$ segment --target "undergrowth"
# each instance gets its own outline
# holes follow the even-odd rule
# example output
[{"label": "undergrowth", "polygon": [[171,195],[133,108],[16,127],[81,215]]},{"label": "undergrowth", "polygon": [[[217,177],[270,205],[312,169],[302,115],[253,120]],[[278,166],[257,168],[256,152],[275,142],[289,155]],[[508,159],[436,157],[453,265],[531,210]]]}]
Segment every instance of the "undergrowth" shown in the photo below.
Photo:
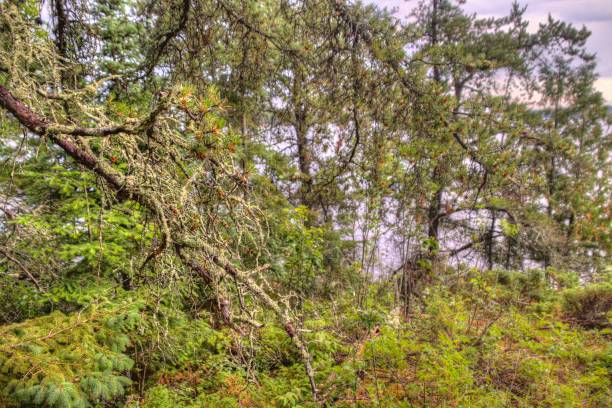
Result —
[{"label": "undergrowth", "polygon": [[51,315],[3,327],[0,351],[2,406],[78,407],[83,406],[124,406],[132,408],[241,407],[371,407],[609,407],[612,354],[609,305],[605,306],[612,292],[609,284],[553,290],[542,273],[522,274],[491,272],[484,274],[467,273],[450,284],[431,285],[423,294],[420,305],[407,316],[400,315],[386,284],[371,285],[368,299],[361,306],[349,295],[315,308],[307,302],[302,306],[303,334],[310,346],[320,392],[319,401],[313,402],[299,356],[271,315],[263,328],[240,334],[228,329],[218,330],[208,316],[178,312],[170,305],[178,299],[168,294],[141,293],[139,298],[118,294],[124,300],[107,302],[103,299],[77,313],[67,314],[57,311]]}]

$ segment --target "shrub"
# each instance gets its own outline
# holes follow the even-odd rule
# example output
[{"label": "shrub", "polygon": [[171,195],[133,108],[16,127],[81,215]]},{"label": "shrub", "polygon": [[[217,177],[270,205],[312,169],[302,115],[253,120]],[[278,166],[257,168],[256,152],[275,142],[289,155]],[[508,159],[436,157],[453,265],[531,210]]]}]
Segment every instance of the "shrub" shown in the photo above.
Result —
[{"label": "shrub", "polygon": [[563,309],[566,319],[572,323],[579,325],[586,328],[609,328],[612,306],[612,286],[605,284],[600,284],[578,289],[569,290],[564,293],[563,300]]},{"label": "shrub", "polygon": [[153,387],[148,390],[144,399],[141,406],[143,408],[177,408],[185,406],[180,403],[180,399],[175,392],[167,388],[162,385],[158,385]]},{"label": "shrub", "polygon": [[3,326],[0,332],[0,388],[7,399],[18,406],[38,406],[62,408],[76,408],[111,400],[122,395],[131,381],[123,375],[132,368],[133,362],[126,353],[130,340],[127,334],[138,321],[140,306],[137,302],[126,302],[94,304],[77,314],[69,315],[57,312],[21,323]]}]

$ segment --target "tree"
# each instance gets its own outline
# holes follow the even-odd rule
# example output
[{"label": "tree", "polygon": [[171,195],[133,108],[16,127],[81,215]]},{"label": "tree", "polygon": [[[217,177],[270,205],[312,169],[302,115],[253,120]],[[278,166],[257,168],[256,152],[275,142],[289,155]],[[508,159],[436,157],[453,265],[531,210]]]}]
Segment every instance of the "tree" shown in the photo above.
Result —
[{"label": "tree", "polygon": [[540,223],[545,235],[545,240],[535,247],[532,255],[546,267],[583,269],[586,276],[603,267],[598,258],[609,250],[609,242],[600,232],[608,217],[599,211],[609,206],[608,166],[609,162],[608,126],[609,116],[601,95],[594,90],[595,72],[594,55],[588,53],[585,47],[586,41],[590,34],[585,28],[579,30],[567,24],[549,18],[547,22],[541,25],[537,35],[541,45],[534,49],[533,66],[533,89],[539,101],[526,142],[532,173],[541,175],[540,184],[530,199],[535,211],[543,218]]}]

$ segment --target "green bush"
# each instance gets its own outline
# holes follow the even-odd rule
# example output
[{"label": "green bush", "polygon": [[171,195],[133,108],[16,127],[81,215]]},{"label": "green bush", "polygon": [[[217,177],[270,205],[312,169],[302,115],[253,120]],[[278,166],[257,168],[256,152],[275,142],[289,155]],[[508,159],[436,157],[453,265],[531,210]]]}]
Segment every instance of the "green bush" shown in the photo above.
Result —
[{"label": "green bush", "polygon": [[611,327],[612,293],[612,286],[608,284],[601,284],[566,291],[563,295],[563,309],[566,319],[570,322],[586,328],[607,328]]},{"label": "green bush", "polygon": [[141,303],[129,301],[94,305],[69,316],[59,312],[17,324],[3,326],[0,335],[0,386],[5,397],[19,406],[35,406],[59,408],[78,408],[99,402],[108,401],[123,394],[132,381],[126,375],[133,366],[133,361],[126,353],[130,340],[128,334],[138,322]]}]

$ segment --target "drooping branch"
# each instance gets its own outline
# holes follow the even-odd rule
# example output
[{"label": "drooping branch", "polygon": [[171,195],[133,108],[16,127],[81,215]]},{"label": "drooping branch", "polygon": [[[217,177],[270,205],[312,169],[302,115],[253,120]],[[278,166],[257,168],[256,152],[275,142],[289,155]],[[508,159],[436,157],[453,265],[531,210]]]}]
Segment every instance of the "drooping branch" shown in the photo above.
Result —
[{"label": "drooping branch", "polygon": [[[108,166],[103,164],[97,157],[78,146],[74,141],[53,132],[48,135],[51,140],[82,165],[93,171],[100,176],[115,189],[121,190],[124,184],[123,176]],[[16,117],[18,121],[30,131],[41,136],[45,136],[49,128],[48,122],[35,113],[26,105],[17,99],[4,87],[0,84],[0,105]]]},{"label": "drooping branch", "polygon": [[25,275],[36,287],[40,292],[41,287],[39,282],[23,263],[18,259],[13,256],[8,252],[1,248],[0,249],[0,253],[7,259],[17,266]]},{"label": "drooping branch", "polygon": [[305,366],[309,380],[312,394],[315,400],[317,399],[317,390],[314,378],[314,371],[312,367],[311,360],[312,360],[307,347],[298,334],[295,325],[287,310],[280,307],[278,303],[269,296],[263,288],[259,285],[247,274],[239,270],[229,263],[223,261],[216,254],[209,254],[214,262],[228,274],[245,285],[251,292],[256,294],[261,301],[276,314],[285,331],[299,351]]},{"label": "drooping branch", "polygon": [[[119,198],[136,201],[157,217],[161,225],[166,244],[173,242],[175,252],[184,265],[207,284],[215,283],[213,273],[201,265],[195,257],[190,257],[185,248],[197,251],[217,266],[221,274],[216,277],[230,276],[243,285],[267,307],[273,311],[300,353],[310,382],[313,398],[317,400],[317,394],[310,354],[306,345],[301,339],[297,331],[297,326],[286,308],[281,307],[249,274],[238,269],[228,261],[218,255],[214,249],[204,244],[191,244],[184,238],[188,234],[180,223],[170,221],[166,213],[180,211],[175,208],[164,208],[152,192],[143,188],[114,168],[106,160],[99,158],[84,144],[79,143],[75,138],[56,132],[63,128],[52,125],[15,97],[4,87],[0,85],[0,105],[14,116],[24,126],[32,132],[47,137],[77,162],[102,178],[115,192]],[[219,308],[224,320],[228,322],[232,320],[227,299],[219,299]],[[88,135],[104,135],[110,128],[102,128],[88,131]],[[79,132],[72,129],[71,136],[79,136]],[[160,112],[158,107],[150,117]]]}]

